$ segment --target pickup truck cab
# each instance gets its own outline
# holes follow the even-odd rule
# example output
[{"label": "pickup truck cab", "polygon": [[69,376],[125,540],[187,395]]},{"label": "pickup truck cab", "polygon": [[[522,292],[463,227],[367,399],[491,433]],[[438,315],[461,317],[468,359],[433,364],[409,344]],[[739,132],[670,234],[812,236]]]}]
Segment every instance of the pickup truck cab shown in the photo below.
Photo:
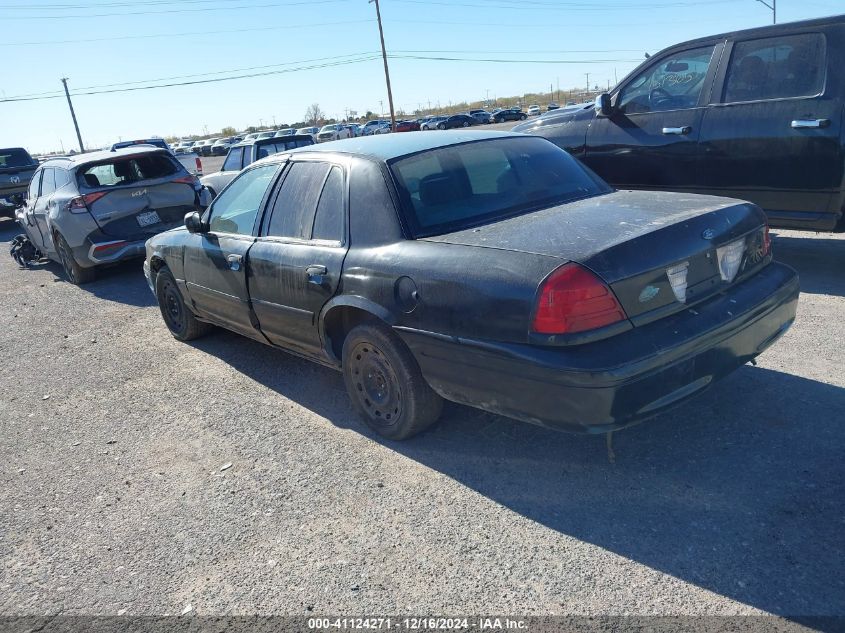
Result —
[{"label": "pickup truck cab", "polygon": [[23,204],[25,194],[35,171],[39,164],[24,148],[7,148],[0,150],[0,217],[14,217],[14,210]]},{"label": "pickup truck cab", "polygon": [[227,186],[241,170],[256,161],[276,153],[314,144],[313,136],[309,135],[292,135],[270,138],[245,140],[231,147],[228,152],[221,170],[201,178],[200,182],[206,187],[213,198]]},{"label": "pickup truck cab", "polygon": [[763,207],[772,226],[826,231],[841,226],[845,199],[845,137],[843,133],[843,109],[845,105],[845,78],[839,70],[845,65],[845,15],[764,27],[702,38],[675,45],[652,56],[621,81],[610,93],[600,95],[594,104],[552,112],[518,126],[513,131],[544,136],[584,162],[609,183],[621,189],[646,189],[701,193],[744,199]]}]

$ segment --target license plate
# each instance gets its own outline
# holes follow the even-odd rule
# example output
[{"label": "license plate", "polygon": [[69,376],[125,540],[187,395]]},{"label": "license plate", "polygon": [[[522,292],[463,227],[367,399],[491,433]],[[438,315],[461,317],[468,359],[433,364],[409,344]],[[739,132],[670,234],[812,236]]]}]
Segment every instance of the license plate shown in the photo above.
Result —
[{"label": "license plate", "polygon": [[148,211],[150,212],[139,213],[136,217],[138,224],[142,227],[153,225],[161,222],[160,218],[156,211]]}]

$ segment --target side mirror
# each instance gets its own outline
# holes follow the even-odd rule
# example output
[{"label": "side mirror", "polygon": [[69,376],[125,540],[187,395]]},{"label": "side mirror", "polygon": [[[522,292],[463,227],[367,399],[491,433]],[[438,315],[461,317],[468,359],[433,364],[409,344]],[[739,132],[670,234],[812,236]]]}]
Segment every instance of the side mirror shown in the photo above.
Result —
[{"label": "side mirror", "polygon": [[184,223],[187,229],[191,233],[203,233],[207,232],[207,228],[202,221],[201,216],[197,211],[186,213],[184,219]]},{"label": "side mirror", "polygon": [[609,116],[613,113],[613,108],[610,95],[607,93],[601,93],[596,97],[595,104],[595,109],[600,116]]}]

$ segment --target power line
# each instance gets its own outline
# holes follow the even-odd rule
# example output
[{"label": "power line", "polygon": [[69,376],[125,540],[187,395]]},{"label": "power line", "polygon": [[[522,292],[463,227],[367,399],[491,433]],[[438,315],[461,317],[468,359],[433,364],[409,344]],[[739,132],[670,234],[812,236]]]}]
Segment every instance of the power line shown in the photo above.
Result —
[{"label": "power line", "polygon": [[678,2],[642,4],[610,5],[603,4],[598,6],[594,5],[558,3],[551,5],[532,6],[532,3],[524,2],[505,4],[509,0],[493,0],[484,4],[468,2],[462,2],[427,0],[392,0],[395,2],[411,4],[434,5],[453,7],[457,6],[488,9],[523,10],[564,11],[585,11],[589,12],[596,11],[618,11],[622,9],[645,9],[678,8],[702,6],[709,6],[715,4],[722,4],[733,3],[735,0],[710,0],[706,2]]},{"label": "power line", "polygon": [[[124,1],[99,3],[93,4],[32,4],[34,3],[12,5],[8,4],[3,7],[4,9],[27,10],[61,10],[84,9],[99,9],[113,7],[121,7],[125,6],[134,7],[138,6],[140,2],[123,0]],[[145,6],[166,5],[195,4],[202,4],[228,2],[242,2],[247,0],[147,0],[141,3]]]},{"label": "power line", "polygon": [[[142,85],[126,87],[127,83],[101,85],[81,88],[73,94],[79,96],[117,93],[193,85],[207,84],[240,79],[251,78],[339,66],[370,61],[381,58],[379,53],[361,53],[348,59],[327,58],[335,61],[298,67],[229,76],[168,83],[153,83],[164,81],[169,82],[173,79],[187,77],[200,77],[218,73],[206,73],[202,75],[189,75],[179,77],[152,79],[133,83],[150,83],[154,85]],[[471,58],[394,54],[388,54],[388,59],[397,59],[454,62],[471,62],[509,64],[513,63],[544,64],[586,64],[609,63],[634,63],[642,60],[614,59],[582,59],[578,60],[538,59],[519,60],[495,58]],[[63,94],[45,93],[32,93],[0,99],[0,103],[45,100],[59,98]],[[251,67],[257,69],[303,62],[292,62],[267,66]],[[218,72],[235,72],[235,70]],[[124,86],[118,88],[111,86]]]},{"label": "power line", "polygon": [[264,4],[218,7],[208,7],[188,9],[170,9],[162,11],[143,11],[78,15],[69,15],[27,16],[3,17],[7,20],[44,20],[85,19],[97,17],[124,16],[149,15],[155,15],[190,12],[223,11],[258,8],[299,6],[306,5],[338,3],[348,2],[352,0],[301,0],[301,1],[281,3],[277,2]]}]

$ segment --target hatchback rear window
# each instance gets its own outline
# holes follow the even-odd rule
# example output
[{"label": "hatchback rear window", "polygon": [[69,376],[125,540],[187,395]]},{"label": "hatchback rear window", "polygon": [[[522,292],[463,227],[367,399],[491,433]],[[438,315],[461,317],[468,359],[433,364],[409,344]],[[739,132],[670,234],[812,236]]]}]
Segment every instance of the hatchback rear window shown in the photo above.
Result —
[{"label": "hatchback rear window", "polygon": [[23,167],[33,165],[34,161],[25,150],[18,148],[13,148],[11,149],[0,149],[0,169],[12,167]]},{"label": "hatchback rear window", "polygon": [[102,187],[120,186],[169,177],[177,174],[180,166],[166,154],[148,154],[141,156],[126,157],[103,163],[95,164],[80,170],[78,177],[81,185],[89,188]]},{"label": "hatchback rear window", "polygon": [[610,192],[610,187],[590,172],[563,150],[542,138],[507,138],[461,144],[427,151],[393,162],[389,165],[397,182],[405,217],[415,236],[436,235],[571,201]]}]

